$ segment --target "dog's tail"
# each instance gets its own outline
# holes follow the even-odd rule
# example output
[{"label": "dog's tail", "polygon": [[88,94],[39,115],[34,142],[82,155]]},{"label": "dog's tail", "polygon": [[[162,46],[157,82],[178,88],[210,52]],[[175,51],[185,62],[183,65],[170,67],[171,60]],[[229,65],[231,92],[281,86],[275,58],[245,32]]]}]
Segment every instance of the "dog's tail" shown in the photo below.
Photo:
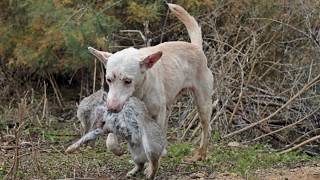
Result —
[{"label": "dog's tail", "polygon": [[191,43],[196,45],[202,48],[202,41],[203,43],[201,29],[194,17],[189,14],[184,8],[178,5],[168,3],[169,8],[175,15],[179,20],[183,22],[183,23],[186,27],[191,40]]}]

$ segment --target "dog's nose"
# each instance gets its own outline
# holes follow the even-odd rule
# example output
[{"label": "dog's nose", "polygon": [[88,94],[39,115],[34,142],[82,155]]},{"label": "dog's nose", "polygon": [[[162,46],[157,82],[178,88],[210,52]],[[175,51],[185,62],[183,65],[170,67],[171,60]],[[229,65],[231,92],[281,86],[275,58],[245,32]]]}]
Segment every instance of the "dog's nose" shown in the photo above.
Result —
[{"label": "dog's nose", "polygon": [[107,108],[109,112],[117,113],[121,111],[121,107],[122,106],[118,105],[107,104]]},{"label": "dog's nose", "polygon": [[107,108],[109,112],[113,112],[116,113],[121,111],[122,109],[123,104],[117,99],[110,97],[112,98],[108,98],[107,103]]}]

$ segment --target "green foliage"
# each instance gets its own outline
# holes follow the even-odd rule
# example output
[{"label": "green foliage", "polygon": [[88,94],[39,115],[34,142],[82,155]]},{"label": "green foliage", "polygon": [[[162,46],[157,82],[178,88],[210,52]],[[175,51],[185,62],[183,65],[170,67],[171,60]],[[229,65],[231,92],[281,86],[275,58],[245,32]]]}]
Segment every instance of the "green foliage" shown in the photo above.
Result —
[{"label": "green foliage", "polygon": [[168,156],[174,158],[178,161],[179,161],[185,156],[190,155],[192,146],[191,144],[175,144],[177,145],[173,145],[169,147],[168,152],[169,153]]},{"label": "green foliage", "polygon": [[[87,66],[87,62],[92,58],[87,51],[88,45],[106,49],[109,42],[103,39],[109,34],[121,26],[119,20],[105,13],[99,11],[101,6],[110,6],[110,1],[103,4],[89,3],[85,1],[61,0],[48,0],[44,1],[38,0],[25,0],[17,2],[5,4],[11,6],[10,10],[1,13],[1,18],[4,22],[5,26],[0,28],[0,55],[5,57],[5,63],[11,67],[16,67],[23,66],[40,72],[44,71],[63,72]],[[5,8],[4,2],[0,7]]]},{"label": "green foliage", "polygon": [[130,1],[128,5],[128,13],[130,14],[130,18],[129,19],[133,21],[142,23],[146,21],[155,22],[153,21],[159,20],[159,9],[160,7],[158,3],[147,4],[147,5],[140,4],[134,1]]},{"label": "green foliage", "polygon": [[[61,74],[73,72],[79,69],[91,66],[93,57],[87,51],[87,46],[92,46],[106,50],[111,43],[109,36],[120,29],[139,29],[144,22],[148,21],[155,26],[160,26],[167,10],[165,2],[157,0],[151,1],[140,0],[120,1],[115,0],[99,1],[95,0],[91,1],[81,0],[5,0],[0,2],[0,20],[2,23],[0,27],[0,52],[1,60],[0,64],[5,66],[10,69],[14,70],[23,68],[30,74],[36,72],[41,76],[46,72],[51,72],[57,74]],[[196,10],[197,7],[206,5],[212,1],[192,0],[184,0],[176,3],[182,3],[188,9],[192,9]]]}]

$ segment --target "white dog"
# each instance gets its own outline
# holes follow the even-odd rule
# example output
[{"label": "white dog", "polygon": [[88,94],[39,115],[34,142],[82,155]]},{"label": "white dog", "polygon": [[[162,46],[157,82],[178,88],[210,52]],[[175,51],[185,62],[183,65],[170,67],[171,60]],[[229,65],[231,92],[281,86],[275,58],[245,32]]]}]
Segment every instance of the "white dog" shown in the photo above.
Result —
[{"label": "white dog", "polygon": [[177,96],[181,91],[187,89],[192,91],[196,101],[202,129],[200,148],[194,154],[193,160],[200,160],[206,157],[209,139],[209,119],[211,116],[212,108],[213,76],[211,71],[207,66],[207,60],[202,48],[202,39],[201,30],[195,19],[186,11],[181,6],[173,4],[168,4],[170,10],[175,14],[177,18],[183,22],[186,27],[192,43],[177,41],[162,43],[156,46],[137,49],[132,47],[124,49],[113,54],[108,52],[99,51],[91,47],[88,48],[90,52],[100,60],[106,66],[106,80],[109,86],[109,90],[107,98],[107,106],[109,111],[119,112],[129,97],[135,96],[142,100],[146,105],[150,113],[157,121],[166,133],[168,119],[171,109],[171,105],[174,103]]}]

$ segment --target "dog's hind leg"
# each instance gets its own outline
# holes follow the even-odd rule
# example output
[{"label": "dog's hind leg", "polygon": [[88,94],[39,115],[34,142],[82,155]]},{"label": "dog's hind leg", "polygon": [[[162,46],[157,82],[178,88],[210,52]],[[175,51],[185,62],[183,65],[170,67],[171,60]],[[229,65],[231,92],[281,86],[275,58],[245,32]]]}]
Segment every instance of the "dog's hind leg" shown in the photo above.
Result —
[{"label": "dog's hind leg", "polygon": [[193,154],[193,157],[189,160],[194,161],[203,160],[206,158],[209,141],[209,134],[211,129],[209,126],[209,122],[211,117],[212,109],[212,104],[213,82],[213,76],[210,70],[208,69],[206,70],[201,72],[201,74],[199,75],[195,85],[193,88],[194,95],[196,102],[198,111],[200,118],[200,122],[202,130],[201,137],[200,148],[196,150]]}]

